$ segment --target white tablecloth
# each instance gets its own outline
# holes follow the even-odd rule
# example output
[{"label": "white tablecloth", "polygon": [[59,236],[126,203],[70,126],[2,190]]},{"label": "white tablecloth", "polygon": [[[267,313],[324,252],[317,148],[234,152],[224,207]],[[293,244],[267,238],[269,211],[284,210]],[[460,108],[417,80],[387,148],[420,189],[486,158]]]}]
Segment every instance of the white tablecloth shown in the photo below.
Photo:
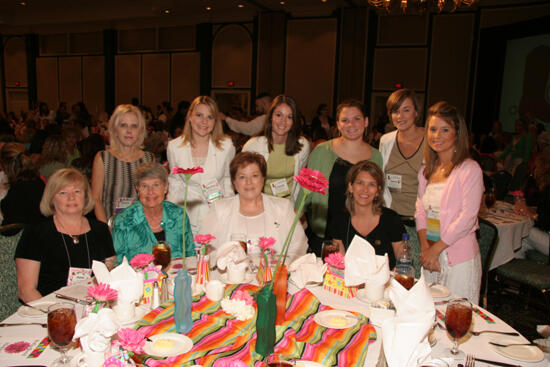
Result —
[{"label": "white tablecloth", "polygon": [[489,268],[491,270],[512,260],[515,256],[515,252],[519,250],[522,246],[522,239],[528,236],[530,230],[533,226],[533,221],[528,217],[515,214],[513,210],[513,205],[509,203],[501,201],[497,201],[493,207],[489,210],[485,209],[479,212],[479,216],[494,224],[498,230],[498,237],[495,252]]}]

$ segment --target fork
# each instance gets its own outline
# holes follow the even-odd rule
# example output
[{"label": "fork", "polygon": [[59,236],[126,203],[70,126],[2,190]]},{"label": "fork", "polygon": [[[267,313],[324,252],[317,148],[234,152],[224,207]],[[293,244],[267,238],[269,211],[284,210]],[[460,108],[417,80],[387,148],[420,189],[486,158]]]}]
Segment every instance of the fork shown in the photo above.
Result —
[{"label": "fork", "polygon": [[471,331],[471,335],[472,334],[475,336],[479,336],[480,334],[487,333],[491,333],[507,335],[514,336],[519,336],[519,333],[515,332],[506,332],[500,331],[486,330],[482,330],[480,331]]},{"label": "fork", "polygon": [[475,357],[473,355],[469,354],[466,357],[465,363],[465,367],[475,367]]}]

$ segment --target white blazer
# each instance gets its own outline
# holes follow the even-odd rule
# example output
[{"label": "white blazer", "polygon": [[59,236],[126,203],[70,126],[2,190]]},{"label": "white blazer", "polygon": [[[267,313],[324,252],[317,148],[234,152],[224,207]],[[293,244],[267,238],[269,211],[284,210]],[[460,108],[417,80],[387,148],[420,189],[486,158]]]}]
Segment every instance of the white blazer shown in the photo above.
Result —
[{"label": "white blazer", "polygon": [[[265,136],[252,137],[254,138],[249,139],[243,147],[242,151],[249,151],[258,153],[262,155],[267,162],[269,155],[268,142]],[[310,151],[310,146],[308,141],[305,137],[300,137],[299,141],[302,145],[302,149],[297,153],[293,155],[295,163],[293,176],[297,176],[302,168],[306,167]],[[300,186],[295,182],[291,195],[292,201],[295,202],[298,195]]]},{"label": "white blazer", "polygon": [[[189,183],[187,206],[187,212],[191,225],[193,235],[198,234],[201,221],[208,211],[209,205],[205,198],[200,185],[207,183],[213,179],[217,180],[220,186],[224,198],[234,196],[234,192],[230,178],[229,167],[231,161],[235,155],[235,149],[230,138],[227,137],[222,140],[221,148],[217,148],[210,139],[208,151],[205,163],[203,167],[204,173],[195,174],[190,178]],[[185,196],[185,183],[183,175],[172,175],[173,167],[190,168],[194,167],[190,144],[186,144],[182,146],[183,140],[182,136],[170,141],[167,148],[167,156],[170,168],[168,200],[183,207]]]},{"label": "white blazer", "polygon": [[[239,194],[237,196],[214,202],[208,213],[203,219],[200,228],[200,234],[211,234],[217,238],[210,244],[216,249],[226,242],[231,241],[231,233],[245,233],[245,228],[239,228],[237,218],[239,214],[240,204]],[[276,239],[273,248],[278,255],[282,248],[295,216],[293,205],[290,200],[273,196],[262,194],[264,209],[264,219],[265,237],[272,237]],[[307,238],[302,226],[298,221],[287,253],[291,261],[307,252],[308,245]]]}]

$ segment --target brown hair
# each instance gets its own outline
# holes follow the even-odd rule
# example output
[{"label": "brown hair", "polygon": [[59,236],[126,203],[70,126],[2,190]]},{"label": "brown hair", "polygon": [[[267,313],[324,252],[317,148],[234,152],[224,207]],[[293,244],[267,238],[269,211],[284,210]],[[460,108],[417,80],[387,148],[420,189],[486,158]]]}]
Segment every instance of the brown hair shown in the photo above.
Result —
[{"label": "brown hair", "polygon": [[[366,111],[364,106],[363,103],[358,100],[354,99],[343,100],[337,107],[336,114],[336,121],[339,121],[340,115],[343,109],[346,108],[352,108],[354,107],[358,109],[364,117],[367,117]],[[367,142],[368,144],[368,129],[370,125],[364,129],[363,136],[363,141]]]},{"label": "brown hair", "polygon": [[[450,169],[445,171],[445,177],[448,177],[451,171],[457,166],[469,157],[469,149],[468,130],[464,118],[457,108],[444,100],[433,105],[428,109],[426,123],[426,141],[428,141],[429,126],[430,118],[435,117],[440,118],[455,129],[456,139],[454,152],[451,161],[451,165]],[[425,178],[429,180],[439,162],[439,159],[436,152],[432,150],[429,144],[425,144],[424,156],[426,165],[424,172]]]},{"label": "brown hair", "polygon": [[0,162],[5,169],[6,165],[19,154],[24,152],[27,150],[23,144],[16,142],[8,142],[3,145],[0,150]]},{"label": "brown hair", "polygon": [[268,148],[269,152],[273,151],[273,124],[272,120],[274,111],[277,107],[283,104],[288,105],[291,110],[293,122],[285,143],[285,154],[291,156],[299,152],[302,148],[302,143],[300,143],[299,139],[301,135],[301,128],[300,115],[296,103],[293,98],[283,95],[278,95],[273,101],[267,112],[267,118],[263,133],[268,142]]},{"label": "brown hair", "polygon": [[200,104],[204,104],[209,108],[210,112],[214,117],[215,121],[213,129],[211,133],[211,139],[214,144],[217,148],[221,148],[221,144],[223,140],[226,136],[224,135],[221,121],[217,104],[215,100],[208,96],[197,96],[192,102],[188,110],[184,127],[182,133],[183,140],[182,145],[188,144],[193,145],[192,141],[193,139],[193,132],[191,126],[190,120],[194,111]]},{"label": "brown hair", "polygon": [[139,136],[136,142],[136,148],[140,148],[142,146],[145,136],[146,129],[145,124],[145,120],[139,108],[130,104],[122,104],[117,106],[110,119],[108,125],[109,138],[110,144],[110,148],[116,152],[120,148],[118,138],[115,137],[115,130],[121,122],[124,116],[129,113],[133,113],[137,117],[138,123],[138,130]]},{"label": "brown hair", "polygon": [[250,164],[256,164],[258,167],[264,179],[265,179],[267,172],[267,166],[266,162],[264,158],[260,153],[244,151],[237,154],[232,160],[229,167],[231,180],[232,182],[235,180],[237,172],[240,168],[243,168]]},{"label": "brown hair", "polygon": [[41,155],[39,161],[40,166],[47,164],[51,162],[58,162],[65,163],[67,156],[67,151],[65,147],[65,143],[63,137],[60,135],[51,135],[46,138],[42,147]]},{"label": "brown hair", "polygon": [[349,170],[346,176],[346,196],[345,207],[352,216],[354,213],[354,201],[352,193],[349,192],[349,186],[353,184],[360,172],[366,172],[372,176],[376,182],[378,187],[378,192],[373,201],[373,214],[380,214],[382,210],[381,208],[384,202],[383,197],[384,187],[385,183],[384,178],[384,173],[376,163],[366,160],[357,163]]},{"label": "brown hair", "polygon": [[393,123],[392,117],[392,113],[398,111],[401,106],[405,101],[407,99],[411,99],[415,110],[415,123],[418,127],[421,124],[418,101],[415,93],[413,90],[404,88],[405,89],[399,89],[393,92],[388,98],[386,105],[389,121]]},{"label": "brown hair", "polygon": [[94,200],[91,194],[90,186],[87,179],[81,172],[74,168],[66,168],[55,171],[50,177],[45,188],[40,204],[40,210],[43,215],[48,216],[55,214],[55,208],[53,204],[54,196],[65,187],[71,185],[82,185],[84,192],[84,198],[83,215],[89,213],[93,208],[94,204]]}]

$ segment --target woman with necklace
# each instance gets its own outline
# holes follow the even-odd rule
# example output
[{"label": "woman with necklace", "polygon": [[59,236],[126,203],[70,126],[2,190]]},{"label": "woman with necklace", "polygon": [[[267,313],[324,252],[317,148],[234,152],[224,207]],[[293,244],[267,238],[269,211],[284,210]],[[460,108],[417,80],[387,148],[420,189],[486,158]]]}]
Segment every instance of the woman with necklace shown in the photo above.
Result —
[{"label": "woman with necklace", "polygon": [[171,246],[171,257],[182,257],[182,234],[184,215],[186,224],[185,239],[185,256],[195,256],[192,234],[188,218],[183,209],[177,205],[164,200],[168,189],[168,175],[164,167],[158,163],[152,162],[143,164],[135,171],[135,180],[139,199],[119,214],[116,218],[113,231],[113,240],[119,264],[125,255],[128,260],[141,253],[152,253],[153,246],[160,241],[166,241]]},{"label": "woman with necklace", "polygon": [[[195,235],[199,233],[199,224],[208,211],[210,205],[219,199],[234,196],[229,173],[229,165],[235,154],[235,149],[231,140],[228,136],[224,135],[217,104],[213,99],[207,96],[199,96],[193,100],[188,111],[185,125],[181,136],[169,142],[167,149],[167,156],[171,172],[174,167],[187,168],[201,166],[205,172],[192,175],[188,182],[187,209],[192,231]],[[169,175],[169,187],[168,200],[183,207],[185,196],[185,181],[181,175]]]},{"label": "woman with necklace", "polygon": [[467,298],[474,303],[478,304],[481,279],[481,259],[475,231],[479,227],[477,218],[483,191],[483,181],[481,167],[469,157],[468,131],[463,117],[455,107],[445,102],[439,102],[428,109],[426,136],[427,144],[425,148],[425,166],[418,173],[419,184],[416,205],[415,220],[421,247],[420,261],[426,271],[427,282],[438,282],[446,286],[453,294]]},{"label": "woman with necklace", "polygon": [[126,104],[117,106],[109,122],[110,145],[108,149],[97,153],[93,163],[92,172],[92,190],[95,203],[95,214],[97,219],[106,223],[110,218],[130,205],[137,197],[133,174],[139,165],[146,162],[151,162],[155,159],[150,152],[144,152],[141,148],[145,135],[145,121],[138,107]]},{"label": "woman with necklace", "polygon": [[109,269],[114,265],[115,253],[107,224],[88,219],[84,215],[93,209],[93,200],[87,179],[75,168],[67,168],[56,171],[49,179],[40,203],[40,209],[43,215],[50,217],[45,221],[25,228],[15,253],[19,298],[25,302],[36,300],[64,286],[90,278],[92,273],[91,268],[93,260],[104,261]]},{"label": "woman with necklace", "polygon": [[383,159],[383,169],[385,177],[385,183],[384,200],[385,206],[392,209],[402,216],[412,219],[414,215],[416,198],[418,190],[418,172],[422,166],[425,141],[424,137],[425,133],[424,128],[418,125],[420,121],[418,103],[414,91],[407,89],[399,89],[391,94],[386,103],[389,119],[397,129],[384,135],[380,138],[380,149]]},{"label": "woman with necklace", "polygon": [[299,191],[299,185],[295,185],[293,177],[299,174],[300,170],[305,167],[309,153],[309,142],[301,135],[300,118],[296,103],[293,98],[283,95],[279,95],[273,101],[267,113],[267,119],[263,134],[252,138],[244,145],[243,151],[252,151],[261,154],[267,162],[267,175],[263,190],[266,194],[290,199],[294,201]]}]

